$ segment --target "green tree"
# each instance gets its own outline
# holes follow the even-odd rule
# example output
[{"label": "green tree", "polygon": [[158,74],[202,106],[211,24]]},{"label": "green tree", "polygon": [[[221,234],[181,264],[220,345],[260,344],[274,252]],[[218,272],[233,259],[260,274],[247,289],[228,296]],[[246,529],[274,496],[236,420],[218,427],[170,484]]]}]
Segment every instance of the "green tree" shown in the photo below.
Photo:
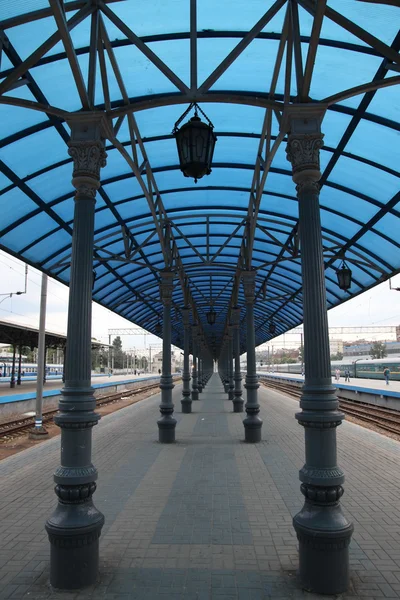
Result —
[{"label": "green tree", "polygon": [[304,347],[305,346],[301,345],[298,350],[299,354],[298,359],[301,364],[304,360]]},{"label": "green tree", "polygon": [[376,341],[371,345],[370,354],[371,358],[376,359],[374,358],[378,359],[383,358],[387,356],[387,351],[386,344],[380,341]]},{"label": "green tree", "polygon": [[335,353],[337,354],[332,354],[330,358],[331,358],[332,361],[338,361],[343,360],[343,353],[339,352]]},{"label": "green tree", "polygon": [[26,356],[26,358],[25,362],[30,363],[36,362],[35,361],[35,356],[34,349],[30,350],[32,349],[28,346],[24,346],[22,349],[22,354]]},{"label": "green tree", "polygon": [[119,369],[123,368],[124,364],[124,353],[122,350],[122,341],[119,335],[113,340],[112,347],[113,345],[114,361],[114,367],[115,369]]}]

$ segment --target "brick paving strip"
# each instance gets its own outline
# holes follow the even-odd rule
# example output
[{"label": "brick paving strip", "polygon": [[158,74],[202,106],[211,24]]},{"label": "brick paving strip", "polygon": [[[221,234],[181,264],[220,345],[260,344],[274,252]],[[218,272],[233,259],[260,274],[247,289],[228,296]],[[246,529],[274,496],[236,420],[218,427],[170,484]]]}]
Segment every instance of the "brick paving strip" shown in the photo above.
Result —
[{"label": "brick paving strip", "polygon": [[[299,403],[278,393],[260,388],[261,415],[264,421],[262,444],[250,445],[243,443],[243,415],[233,413],[216,374],[188,416],[177,412],[177,444],[159,445],[157,426],[159,394],[105,417],[94,430],[94,463],[99,471],[99,486],[94,498],[96,506],[107,516],[102,535],[100,575],[97,585],[78,592],[60,592],[50,589],[48,582],[49,547],[43,523],[56,504],[51,475],[59,460],[59,438],[54,438],[0,462],[0,516],[2,524],[0,543],[0,599],[14,598],[79,600],[104,598],[108,600],[147,599],[196,599],[323,598],[301,591],[296,582],[297,546],[291,523],[292,516],[302,505],[298,476],[304,453],[303,431],[293,417]],[[343,506],[356,526],[351,548],[351,590],[341,598],[400,598],[400,443],[350,423],[344,423],[339,429],[339,461],[347,476]],[[174,393],[175,409],[180,412],[181,386],[176,386]]]}]

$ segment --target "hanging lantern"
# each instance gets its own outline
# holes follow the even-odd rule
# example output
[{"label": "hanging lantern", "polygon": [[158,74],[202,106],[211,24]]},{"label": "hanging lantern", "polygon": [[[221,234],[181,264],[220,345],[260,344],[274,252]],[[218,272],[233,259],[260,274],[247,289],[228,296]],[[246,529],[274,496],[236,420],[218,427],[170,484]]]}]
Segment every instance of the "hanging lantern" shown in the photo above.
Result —
[{"label": "hanging lantern", "polygon": [[158,320],[157,324],[155,326],[155,331],[157,335],[161,333],[162,331],[162,327],[160,321]]},{"label": "hanging lantern", "polygon": [[[174,128],[172,132],[176,140],[179,158],[180,168],[185,177],[193,177],[196,184],[198,179],[211,173],[211,164],[213,156],[215,143],[217,138],[213,130],[214,126],[199,106],[195,103],[191,103],[189,107],[175,124]],[[178,126],[193,107],[196,112],[193,117],[179,129]],[[202,122],[198,115],[199,110],[209,123]]]},{"label": "hanging lantern", "polygon": [[216,320],[216,314],[215,309],[214,311],[212,307],[210,307],[210,312],[209,310],[206,314],[207,321],[209,325],[214,325]]},{"label": "hanging lantern", "polygon": [[272,319],[269,325],[269,333],[271,334],[275,334],[276,330],[276,326],[273,320]]},{"label": "hanging lantern", "polygon": [[343,259],[341,266],[337,271],[338,284],[340,289],[344,290],[348,290],[351,286],[352,271],[350,269],[347,265],[345,261]]}]

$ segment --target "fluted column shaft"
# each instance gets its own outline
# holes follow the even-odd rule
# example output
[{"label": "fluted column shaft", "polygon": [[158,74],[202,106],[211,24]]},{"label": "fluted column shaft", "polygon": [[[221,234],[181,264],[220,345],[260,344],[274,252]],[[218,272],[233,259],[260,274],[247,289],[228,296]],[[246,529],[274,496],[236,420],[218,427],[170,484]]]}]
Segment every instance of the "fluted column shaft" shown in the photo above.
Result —
[{"label": "fluted column shaft", "polygon": [[245,429],[245,441],[253,443],[261,440],[262,421],[258,415],[260,410],[258,399],[258,391],[259,385],[256,370],[255,338],[254,315],[255,287],[256,270],[247,270],[242,272],[242,277],[245,296],[246,306],[247,354],[247,370],[245,382],[245,386],[247,393],[247,400],[245,406],[247,416],[243,421]]},{"label": "fluted column shaft", "polygon": [[197,382],[198,392],[202,394],[203,388],[203,350],[201,341],[199,340],[197,343],[198,354],[197,367]]},{"label": "fluted column shaft", "polygon": [[190,324],[189,320],[190,314],[190,309],[186,307],[182,309],[182,316],[184,328],[184,355],[182,379],[183,383],[183,387],[181,404],[183,413],[191,413],[191,408],[192,404],[190,386],[190,379],[191,381],[189,366],[190,338],[189,340],[190,332]]},{"label": "fluted column shaft", "polygon": [[192,342],[193,356],[192,379],[192,391],[191,395],[192,401],[196,401],[199,399],[198,384],[198,379],[197,368],[198,358],[197,353],[198,349],[197,342],[197,338],[198,326],[193,325],[192,328]]},{"label": "fluted column shaft", "polygon": [[97,471],[91,462],[92,428],[100,418],[94,411],[96,402],[91,385],[91,333],[95,194],[99,186],[100,168],[105,165],[104,143],[101,136],[99,119],[83,116],[71,124],[72,134],[68,150],[74,161],[74,167],[72,183],[76,189],[72,243],[65,376],[65,384],[59,406],[59,413],[54,420],[61,429],[61,466],[56,469],[54,479],[56,484],[55,491],[59,500],[57,508],[45,525],[51,545],[50,583],[56,588],[75,589],[94,583],[97,577],[98,567],[99,539],[104,520],[103,516],[94,506],[92,496],[96,488]]},{"label": "fluted column shaft", "polygon": [[228,399],[232,401],[234,400],[234,391],[235,387],[234,380],[234,376],[233,353],[233,328],[229,325],[228,344],[228,374],[229,380]]},{"label": "fluted column shaft", "polygon": [[161,416],[157,423],[159,430],[159,441],[162,443],[171,443],[175,442],[175,434],[176,420],[173,416],[174,409],[174,405],[172,401],[172,390],[174,387],[171,370],[171,309],[174,273],[170,271],[161,271],[160,293],[163,305],[163,337],[162,372],[160,380],[161,398],[160,410]]},{"label": "fluted column shaft", "polygon": [[295,416],[305,430],[305,464],[300,472],[301,490],[305,498],[304,508],[294,517],[293,523],[299,540],[300,578],[305,588],[318,593],[336,594],[346,591],[349,581],[348,547],[353,528],[342,513],[340,501],[343,491],[344,473],[337,465],[336,436],[336,427],[341,424],[344,415],[338,411],[338,401],[331,379],[324,265],[319,202],[319,150],[322,146],[322,136],[318,130],[304,134],[304,126],[313,126],[310,120],[297,119],[292,122],[292,132],[288,139],[287,155],[293,167],[293,178],[297,186],[303,286],[304,348],[306,374],[300,404],[302,411]]},{"label": "fluted column shaft", "polygon": [[243,412],[243,408],[244,402],[242,394],[242,379],[240,365],[240,314],[241,310],[238,306],[231,310],[231,319],[233,327],[233,344],[234,366],[234,383],[235,383],[233,404],[234,412]]}]

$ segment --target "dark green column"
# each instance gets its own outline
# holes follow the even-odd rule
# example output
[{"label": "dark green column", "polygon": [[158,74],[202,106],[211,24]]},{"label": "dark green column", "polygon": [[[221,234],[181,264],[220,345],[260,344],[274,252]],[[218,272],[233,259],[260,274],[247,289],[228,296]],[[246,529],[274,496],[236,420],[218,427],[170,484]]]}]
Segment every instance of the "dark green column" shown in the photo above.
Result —
[{"label": "dark green column", "polygon": [[244,402],[242,394],[242,378],[240,366],[240,316],[241,308],[236,307],[231,310],[231,320],[233,331],[233,351],[235,368],[234,369],[234,397],[233,402],[234,412],[243,412],[243,408]]},{"label": "dark green column", "polygon": [[331,378],[324,264],[319,205],[320,180],[319,151],[323,144],[320,129],[320,119],[307,117],[291,120],[291,133],[288,139],[287,154],[293,168],[293,179],[297,186],[303,291],[305,381],[300,402],[301,412],[296,414],[297,421],[304,427],[306,461],[300,472],[301,491],[305,498],[303,509],[294,517],[293,522],[299,542],[299,572],[302,585],[305,589],[322,594],[338,594],[345,591],[349,584],[349,563],[348,550],[353,528],[342,512],[340,501],[343,491],[344,473],[337,464],[336,427],[340,425],[344,416],[338,409],[339,404]]},{"label": "dark green column", "polygon": [[182,397],[181,404],[183,413],[191,413],[191,409],[192,403],[190,387],[190,380],[191,380],[189,367],[190,329],[190,309],[186,307],[182,309],[182,316],[184,328],[184,357],[182,378],[183,384]]},{"label": "dark green column", "polygon": [[245,406],[247,417],[243,420],[245,431],[245,441],[253,443],[261,440],[262,419],[259,416],[260,407],[258,401],[258,391],[259,385],[256,370],[255,341],[254,314],[255,286],[256,270],[246,270],[242,272],[242,279],[244,290],[246,305],[247,349],[247,370],[245,382],[245,386],[247,393],[247,400]]},{"label": "dark green column", "polygon": [[72,182],[76,190],[72,242],[67,339],[65,370],[65,384],[59,406],[59,414],[53,419],[61,429],[61,465],[56,469],[54,477],[58,506],[45,525],[51,545],[50,564],[50,584],[56,588],[75,589],[95,583],[98,573],[99,539],[105,516],[93,505],[92,496],[96,489],[97,470],[91,462],[92,440],[92,429],[100,418],[94,411],[96,402],[91,384],[91,331],[95,194],[99,186],[100,168],[105,165],[104,142],[101,137],[100,120],[83,115],[71,124],[72,134],[68,149],[74,165]]},{"label": "dark green column", "polygon": [[172,390],[174,387],[171,370],[171,309],[174,273],[166,270],[161,272],[160,294],[163,305],[163,341],[162,372],[160,380],[161,396],[161,400],[160,409],[161,417],[158,421],[159,435],[159,441],[162,443],[171,443],[175,442],[175,436],[176,420],[173,416],[174,409],[174,405],[172,401]]},{"label": "dark green column", "polygon": [[193,402],[199,400],[197,367],[198,361],[197,339],[198,326],[193,324],[192,329],[192,342],[193,356],[192,379],[192,391],[191,396]]}]

